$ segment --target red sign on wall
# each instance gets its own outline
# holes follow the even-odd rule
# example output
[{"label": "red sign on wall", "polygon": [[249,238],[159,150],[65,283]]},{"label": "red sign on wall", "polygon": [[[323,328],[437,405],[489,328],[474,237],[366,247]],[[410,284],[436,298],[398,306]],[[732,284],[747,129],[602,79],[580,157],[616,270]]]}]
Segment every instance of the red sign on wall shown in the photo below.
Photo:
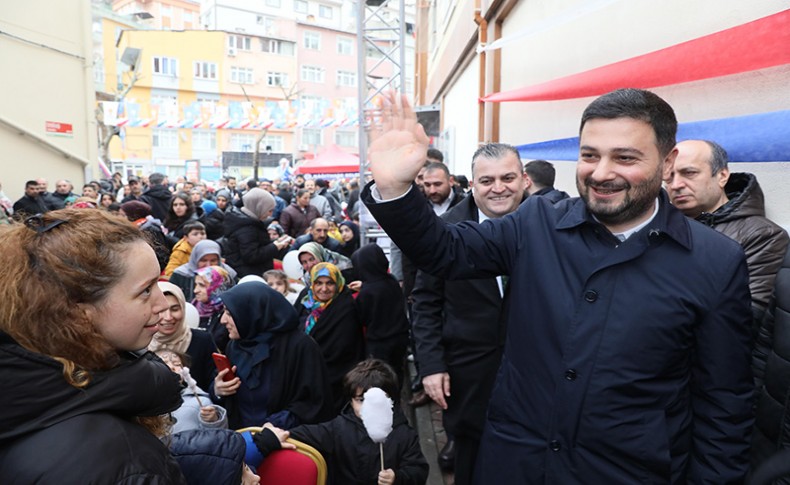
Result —
[{"label": "red sign on wall", "polygon": [[49,121],[45,121],[45,126],[46,134],[53,136],[60,136],[73,137],[73,126],[72,124]]}]

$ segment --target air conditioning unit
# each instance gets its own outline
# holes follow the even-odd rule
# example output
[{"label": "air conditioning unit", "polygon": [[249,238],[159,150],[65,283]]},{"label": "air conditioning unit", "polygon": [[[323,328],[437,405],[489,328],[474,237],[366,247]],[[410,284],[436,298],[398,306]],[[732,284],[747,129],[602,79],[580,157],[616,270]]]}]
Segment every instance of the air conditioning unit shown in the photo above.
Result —
[{"label": "air conditioning unit", "polygon": [[232,47],[229,47],[228,50],[228,56],[231,57],[235,57],[236,55],[236,48]]}]

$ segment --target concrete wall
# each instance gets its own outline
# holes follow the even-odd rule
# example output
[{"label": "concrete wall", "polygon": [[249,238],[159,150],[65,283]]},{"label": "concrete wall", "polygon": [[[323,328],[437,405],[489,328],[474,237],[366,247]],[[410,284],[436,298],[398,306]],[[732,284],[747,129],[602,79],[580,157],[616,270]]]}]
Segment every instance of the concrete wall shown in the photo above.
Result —
[{"label": "concrete wall", "polygon": [[[25,180],[43,177],[48,178],[50,190],[54,190],[54,180],[62,178],[70,179],[76,187],[81,187],[85,179],[85,170],[87,165],[88,176],[98,177],[96,131],[94,112],[95,97],[93,88],[90,1],[53,2],[42,0],[31,0],[23,2],[6,2],[0,13],[0,63],[3,67],[2,86],[0,93],[0,117],[7,122],[0,122],[0,181],[6,194],[13,200],[23,196]],[[73,132],[71,136],[54,136],[45,130],[47,121],[72,124]],[[67,159],[63,152],[73,157]]]}]

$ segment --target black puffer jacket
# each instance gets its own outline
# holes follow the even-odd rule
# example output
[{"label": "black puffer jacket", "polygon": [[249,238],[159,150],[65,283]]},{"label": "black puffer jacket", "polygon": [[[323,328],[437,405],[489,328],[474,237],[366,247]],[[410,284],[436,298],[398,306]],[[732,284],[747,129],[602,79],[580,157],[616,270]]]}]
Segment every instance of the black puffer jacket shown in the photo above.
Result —
[{"label": "black puffer jacket", "polygon": [[0,331],[0,386],[3,390],[3,411],[0,415],[0,484],[54,483],[117,484],[174,484],[185,483],[180,471],[164,445],[150,432],[133,421],[135,416],[154,416],[170,412],[181,405],[179,378],[149,352],[138,358],[130,354],[122,356],[121,364],[108,371],[94,373],[92,381],[85,389],[78,389],[68,384],[63,377],[61,364],[47,356],[28,351]]},{"label": "black puffer jacket", "polygon": [[244,437],[234,431],[225,429],[199,429],[186,431],[172,435],[170,447],[171,452],[183,471],[189,485],[196,485],[241,484],[246,448]]},{"label": "black puffer jacket", "polygon": [[732,173],[725,187],[729,201],[714,212],[698,215],[697,220],[726,235],[740,244],[746,255],[750,279],[749,283],[755,317],[760,320],[765,309],[769,306],[773,292],[775,277],[790,242],[788,235],[782,228],[765,217],[764,196],[755,176],[749,173]]},{"label": "black puffer jacket", "polygon": [[[785,457],[790,451],[790,251],[788,251],[777,274],[775,290],[776,299],[774,304],[768,311],[759,335],[755,352],[755,376],[758,386],[758,401],[751,456],[753,472],[767,466],[770,459],[784,449]],[[790,461],[780,460],[785,466],[774,469],[784,471],[785,477],[780,483],[785,484],[790,483]]]},{"label": "black puffer jacket", "polygon": [[239,279],[248,275],[262,276],[264,272],[273,268],[273,259],[278,255],[278,250],[269,237],[267,230],[268,224],[264,221],[257,220],[241,212],[226,212],[224,220],[225,238],[223,244],[223,253],[226,263],[237,271]]},{"label": "black puffer jacket", "polygon": [[[328,422],[316,425],[303,425],[290,430],[291,437],[317,448],[327,461],[330,478],[328,483],[348,485],[368,485],[377,483],[378,473],[381,469],[380,446],[371,440],[360,418],[355,415],[350,405],[347,405],[339,416]],[[410,485],[425,484],[429,468],[421,450],[417,433],[409,426],[397,403],[394,407],[393,427],[384,444],[384,468],[395,471],[395,485]]]}]

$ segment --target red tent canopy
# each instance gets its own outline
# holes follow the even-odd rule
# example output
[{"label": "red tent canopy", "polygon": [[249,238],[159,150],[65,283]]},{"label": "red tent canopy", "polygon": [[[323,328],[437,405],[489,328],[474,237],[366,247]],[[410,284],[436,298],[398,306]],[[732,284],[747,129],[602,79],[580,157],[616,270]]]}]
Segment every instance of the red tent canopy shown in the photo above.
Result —
[{"label": "red tent canopy", "polygon": [[311,160],[307,160],[295,169],[295,174],[321,174],[352,173],[359,172],[359,159],[358,155],[349,153],[344,151],[336,145],[329,145],[323,152],[319,154]]}]

